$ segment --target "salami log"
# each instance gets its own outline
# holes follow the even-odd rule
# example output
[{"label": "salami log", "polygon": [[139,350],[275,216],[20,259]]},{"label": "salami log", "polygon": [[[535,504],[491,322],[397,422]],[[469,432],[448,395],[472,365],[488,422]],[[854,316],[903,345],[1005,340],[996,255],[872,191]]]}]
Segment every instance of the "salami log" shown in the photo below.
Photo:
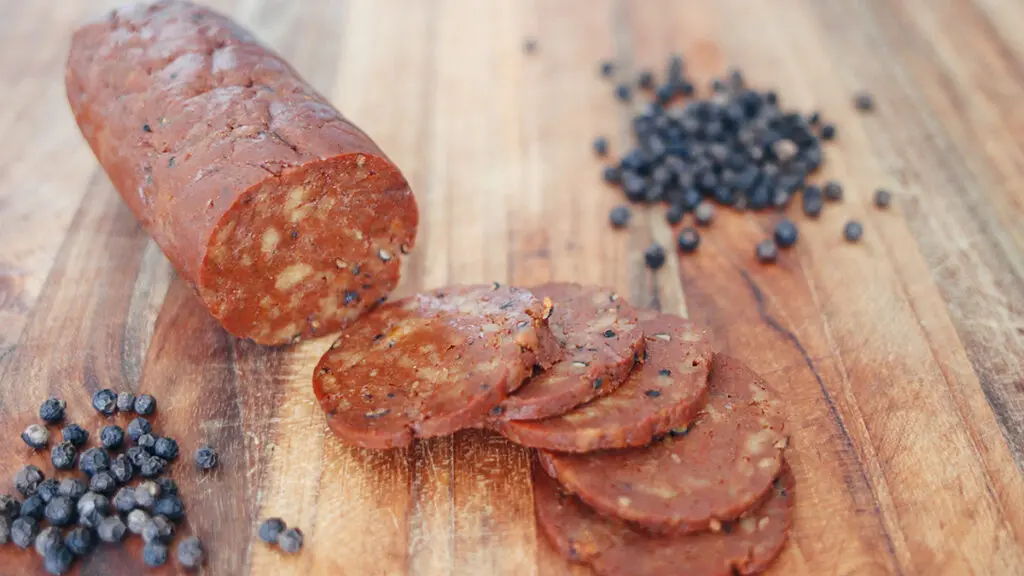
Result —
[{"label": "salami log", "polygon": [[647,445],[655,437],[690,423],[706,397],[707,379],[712,353],[706,337],[687,320],[676,316],[641,310],[638,315],[646,339],[646,362],[637,365],[625,382],[612,394],[601,397],[564,414],[538,420],[495,421],[491,425],[508,439],[525,446],[564,452],[582,452]]},{"label": "salami log", "polygon": [[388,448],[408,445],[414,437],[440,436],[478,424],[533,372],[534,367],[547,368],[559,359],[562,350],[546,326],[547,310],[528,290],[494,285],[447,288],[384,304],[351,324],[321,360],[314,372],[314,391],[327,415],[329,427],[343,440],[368,448]]},{"label": "salami log", "polygon": [[508,420],[533,420],[561,414],[594,398],[613,392],[626,378],[644,350],[645,343],[635,310],[612,290],[576,284],[555,283],[530,288],[537,297],[550,299],[554,306],[549,322],[550,329],[565,351],[560,362],[529,380],[502,404],[498,418]]},{"label": "salami log", "polygon": [[707,403],[688,430],[677,432],[645,448],[578,454],[540,453],[540,463],[567,489],[597,510],[657,531],[701,531],[736,518],[766,493],[783,466],[783,453],[787,440],[779,400],[759,376],[737,360],[715,353],[709,378]]},{"label": "salami log", "polygon": [[73,35],[66,75],[66,92],[78,125],[116,189],[183,278],[191,284],[211,314],[232,334],[272,345],[334,331],[389,294],[398,281],[400,256],[413,248],[418,220],[416,202],[402,174],[365,133],[348,121],[283,60],[228,18],[185,1],[164,1],[118,9],[103,20],[83,26]]},{"label": "salami log", "polygon": [[668,536],[657,536],[634,530],[622,521],[598,514],[573,496],[560,493],[558,484],[535,466],[533,477],[535,510],[539,528],[554,548],[570,560],[587,563],[601,576],[724,576],[756,574],[764,571],[779,554],[785,545],[791,520],[795,485],[795,480],[788,469],[784,470],[763,503],[735,522],[723,525],[720,530]]}]

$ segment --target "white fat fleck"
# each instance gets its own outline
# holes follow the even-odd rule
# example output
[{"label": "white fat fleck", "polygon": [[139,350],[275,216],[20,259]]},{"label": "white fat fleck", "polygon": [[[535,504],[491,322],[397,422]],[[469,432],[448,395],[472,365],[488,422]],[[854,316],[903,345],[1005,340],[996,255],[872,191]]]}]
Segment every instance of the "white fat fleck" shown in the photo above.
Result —
[{"label": "white fat fleck", "polygon": [[626,507],[630,506],[631,502],[631,498],[624,496],[620,496],[617,501],[619,506],[622,507]]},{"label": "white fat fleck", "polygon": [[267,228],[264,232],[261,239],[261,249],[264,254],[269,255],[273,254],[276,247],[280,240],[280,233],[274,228]]},{"label": "white fat fleck", "polygon": [[313,273],[313,267],[305,263],[296,263],[284,269],[277,277],[275,283],[275,289],[282,291],[288,290],[296,285]]},{"label": "white fat fleck", "polygon": [[658,334],[654,334],[654,338],[665,341],[671,341],[671,337],[669,334],[665,333],[656,333]]},{"label": "white fat fleck", "polygon": [[752,534],[756,531],[757,525],[757,520],[752,517],[745,517],[740,520],[739,523],[742,530],[747,534]]},{"label": "white fat fleck", "polygon": [[392,256],[390,252],[383,248],[378,249],[378,256],[383,262],[387,262],[391,260]]}]

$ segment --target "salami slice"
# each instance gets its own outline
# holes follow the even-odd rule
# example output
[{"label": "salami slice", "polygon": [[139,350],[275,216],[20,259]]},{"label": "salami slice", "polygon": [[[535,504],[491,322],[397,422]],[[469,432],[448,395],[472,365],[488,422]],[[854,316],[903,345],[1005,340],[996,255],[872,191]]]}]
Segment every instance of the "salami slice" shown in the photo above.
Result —
[{"label": "salami slice", "polygon": [[626,378],[644,351],[645,343],[635,310],[611,289],[559,283],[530,288],[537,297],[550,299],[554,306],[549,322],[550,329],[565,351],[559,363],[530,379],[518,390],[501,404],[499,418],[509,420],[531,420],[561,414],[594,398],[614,391]]},{"label": "salami slice", "polygon": [[560,493],[558,484],[536,466],[533,475],[535,509],[539,528],[555,549],[570,560],[587,563],[601,576],[724,576],[756,574],[766,569],[784,548],[791,520],[795,481],[788,468],[784,470],[763,502],[757,508],[735,522],[722,525],[720,530],[677,535],[657,536],[633,529],[622,521],[598,514],[574,496]]},{"label": "salami slice", "polygon": [[347,120],[285,62],[238,25],[222,15],[184,1],[162,1],[122,8],[74,32],[66,72],[66,92],[78,126],[116,189],[183,278],[191,284],[209,312],[231,333],[264,344],[282,344],[304,337],[334,332],[391,292],[398,280],[400,257],[413,247],[418,223],[417,206],[404,176],[364,132]]},{"label": "salami slice", "polygon": [[612,394],[594,400],[564,414],[539,420],[497,421],[493,427],[510,440],[526,446],[564,452],[581,452],[646,445],[656,436],[689,423],[703,403],[706,394],[707,378],[712,353],[707,339],[687,320],[676,316],[641,310],[638,317],[646,339],[646,362],[636,367],[624,383]]},{"label": "salami slice", "polygon": [[541,453],[540,460],[545,469],[567,489],[598,511],[660,531],[700,531],[736,518],[766,493],[781,469],[786,441],[784,421],[777,398],[759,376],[737,360],[715,353],[709,378],[707,402],[685,434],[675,433],[645,448],[577,454]]},{"label": "salami slice", "polygon": [[368,448],[388,448],[408,445],[413,438],[438,436],[476,425],[530,375],[534,366],[548,367],[558,360],[562,351],[547,327],[547,312],[540,301],[527,290],[495,285],[449,288],[421,294],[382,305],[351,324],[320,361],[313,375],[314,391],[326,414],[329,426],[342,440]]}]

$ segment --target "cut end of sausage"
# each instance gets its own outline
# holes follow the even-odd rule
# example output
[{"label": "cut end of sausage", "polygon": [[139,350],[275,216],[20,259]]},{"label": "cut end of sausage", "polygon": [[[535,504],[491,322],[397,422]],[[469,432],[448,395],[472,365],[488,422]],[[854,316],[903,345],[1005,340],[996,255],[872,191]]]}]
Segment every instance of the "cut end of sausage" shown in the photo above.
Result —
[{"label": "cut end of sausage", "polygon": [[215,227],[203,263],[198,291],[213,314],[230,333],[269,345],[282,344],[335,332],[390,294],[398,282],[401,256],[409,252],[415,240],[418,213],[413,195],[403,177],[387,159],[355,152],[297,168],[268,179],[240,196]]}]

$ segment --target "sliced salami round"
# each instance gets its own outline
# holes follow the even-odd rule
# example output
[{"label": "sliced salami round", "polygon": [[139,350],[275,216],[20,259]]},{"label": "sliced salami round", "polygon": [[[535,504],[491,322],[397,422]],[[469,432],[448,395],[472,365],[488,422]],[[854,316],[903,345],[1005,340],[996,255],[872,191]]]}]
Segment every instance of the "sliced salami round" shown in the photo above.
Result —
[{"label": "sliced salami round", "polygon": [[689,576],[724,576],[756,574],[766,569],[782,550],[785,544],[791,519],[795,485],[795,480],[789,470],[785,469],[767,496],[757,508],[735,522],[724,524],[716,531],[660,536],[639,531],[616,519],[601,515],[571,495],[562,494],[557,483],[537,466],[533,474],[534,500],[539,528],[556,550],[572,561],[588,563],[601,576],[662,576],[672,574],[685,574]]},{"label": "sliced salami round", "polygon": [[564,452],[581,452],[646,445],[655,437],[675,428],[689,424],[704,401],[712,352],[706,337],[687,320],[676,316],[649,311],[639,311],[639,318],[646,340],[646,362],[637,366],[626,380],[614,393],[594,400],[564,414],[539,420],[496,421],[492,426],[508,439],[525,446]]},{"label": "sliced salami round", "polygon": [[780,402],[761,377],[737,360],[715,353],[709,378],[707,402],[692,425],[644,448],[579,454],[541,453],[540,460],[545,469],[567,489],[598,511],[659,531],[700,531],[738,517],[767,492],[783,466],[783,453],[787,440]]},{"label": "sliced salami round", "polygon": [[506,420],[532,420],[562,414],[586,402],[614,391],[627,377],[644,350],[645,343],[635,310],[611,289],[575,284],[556,283],[530,288],[538,298],[549,298],[553,303],[553,312],[549,320],[550,329],[564,350],[562,360],[547,370],[533,377],[501,404],[498,418]]},{"label": "sliced salami round", "polygon": [[562,351],[546,326],[550,310],[528,290],[495,285],[445,288],[383,305],[354,322],[332,346],[316,367],[313,378],[314,389],[334,433],[347,442],[369,448],[388,448],[408,445],[414,437],[430,437],[448,434],[477,424],[531,373],[535,365],[547,368],[559,359]]}]

